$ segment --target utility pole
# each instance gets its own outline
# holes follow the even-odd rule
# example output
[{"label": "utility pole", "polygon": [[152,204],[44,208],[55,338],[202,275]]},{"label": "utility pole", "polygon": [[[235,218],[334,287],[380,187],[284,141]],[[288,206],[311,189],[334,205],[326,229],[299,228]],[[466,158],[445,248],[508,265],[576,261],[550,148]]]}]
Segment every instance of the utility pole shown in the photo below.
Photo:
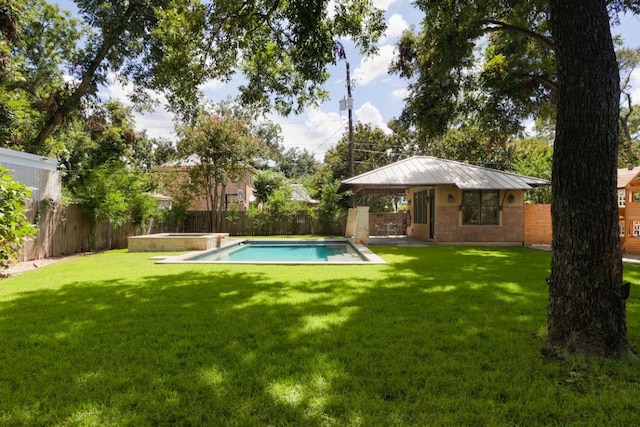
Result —
[{"label": "utility pole", "polygon": [[348,129],[349,151],[349,177],[355,176],[354,160],[353,149],[353,130],[352,113],[353,103],[351,82],[350,75],[350,66],[347,61],[346,66],[347,97],[348,121]]}]

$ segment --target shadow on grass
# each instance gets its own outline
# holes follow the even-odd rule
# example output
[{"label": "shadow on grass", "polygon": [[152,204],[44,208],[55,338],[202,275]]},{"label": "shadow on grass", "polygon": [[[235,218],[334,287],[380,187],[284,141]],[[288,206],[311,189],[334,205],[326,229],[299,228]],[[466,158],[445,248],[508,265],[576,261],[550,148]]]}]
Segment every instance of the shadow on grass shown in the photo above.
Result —
[{"label": "shadow on grass", "polygon": [[6,337],[0,349],[0,423],[4,425],[79,424],[118,425],[324,425],[496,424],[597,421],[602,407],[628,405],[637,392],[629,393],[631,385],[591,397],[593,408],[580,401],[586,395],[562,384],[564,374],[540,358],[541,340],[536,336],[545,323],[548,256],[511,249],[440,248],[432,253],[428,248],[379,248],[375,251],[392,262],[388,266],[364,267],[287,267],[261,272],[236,269],[178,272],[168,267],[140,280],[80,280],[54,291],[32,291],[0,304],[0,336]]}]

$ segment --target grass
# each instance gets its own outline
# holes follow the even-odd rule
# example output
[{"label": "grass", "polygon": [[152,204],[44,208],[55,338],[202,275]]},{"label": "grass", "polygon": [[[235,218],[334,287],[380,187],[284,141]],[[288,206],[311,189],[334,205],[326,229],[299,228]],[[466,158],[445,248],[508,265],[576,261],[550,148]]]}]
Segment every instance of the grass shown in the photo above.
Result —
[{"label": "grass", "polygon": [[[114,251],[62,262],[0,281],[0,425],[91,425],[110,426],[217,425],[490,425],[637,425],[640,415],[640,365],[635,361],[549,360],[544,357],[547,291],[544,279],[549,275],[550,253],[523,248],[381,247],[373,249],[390,263],[382,266],[290,266],[154,265],[147,254]],[[629,337],[635,345],[640,339],[640,299],[628,300]],[[640,266],[625,265],[625,279],[633,282],[632,296],[640,283]]]}]

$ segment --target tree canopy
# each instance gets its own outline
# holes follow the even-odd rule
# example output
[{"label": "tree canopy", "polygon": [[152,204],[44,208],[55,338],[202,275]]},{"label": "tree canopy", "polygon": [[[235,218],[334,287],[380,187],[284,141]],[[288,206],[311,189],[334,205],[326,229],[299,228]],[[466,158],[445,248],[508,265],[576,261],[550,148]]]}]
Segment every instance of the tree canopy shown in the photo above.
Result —
[{"label": "tree canopy", "polygon": [[43,125],[35,138],[35,146],[42,146],[69,113],[79,108],[82,101],[115,74],[119,80],[132,82],[135,88],[133,98],[139,105],[151,101],[149,90],[165,94],[172,109],[186,117],[195,117],[201,96],[199,86],[213,79],[228,81],[235,73],[241,73],[247,80],[240,88],[243,103],[267,108],[273,106],[282,113],[298,112],[327,95],[321,85],[329,78],[326,66],[344,57],[344,50],[337,41],[337,37],[350,37],[365,53],[375,51],[374,43],[385,29],[382,11],[375,9],[371,0],[352,0],[336,3],[324,0],[309,6],[308,2],[296,1],[219,2],[215,1],[133,0],[126,2],[113,2],[107,8],[102,0],[77,0],[76,4],[83,23],[92,30],[82,39],[83,47],[67,65],[75,80],[56,91],[55,103],[47,112]]},{"label": "tree canopy", "polygon": [[410,96],[400,119],[407,125],[415,125],[424,137],[443,135],[452,123],[458,128],[476,124],[498,138],[519,133],[524,119],[553,117],[556,122],[552,174],[553,256],[549,282],[548,343],[555,350],[609,356],[628,354],[624,302],[621,298],[621,252],[618,234],[616,192],[616,166],[618,159],[620,83],[610,24],[616,13],[629,10],[638,14],[639,1],[571,0],[533,1],[419,1],[415,3],[425,14],[419,33],[409,32],[398,43],[399,57],[392,69],[410,80]]}]

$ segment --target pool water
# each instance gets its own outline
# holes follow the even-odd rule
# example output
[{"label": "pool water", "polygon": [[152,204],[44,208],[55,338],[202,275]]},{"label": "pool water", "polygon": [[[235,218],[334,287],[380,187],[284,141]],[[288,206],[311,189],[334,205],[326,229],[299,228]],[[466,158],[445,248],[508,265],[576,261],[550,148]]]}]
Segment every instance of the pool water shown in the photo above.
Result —
[{"label": "pool water", "polygon": [[183,260],[186,261],[238,262],[260,262],[264,263],[275,262],[309,263],[362,261],[367,261],[349,241],[254,241],[248,240],[231,246],[206,252]]}]

